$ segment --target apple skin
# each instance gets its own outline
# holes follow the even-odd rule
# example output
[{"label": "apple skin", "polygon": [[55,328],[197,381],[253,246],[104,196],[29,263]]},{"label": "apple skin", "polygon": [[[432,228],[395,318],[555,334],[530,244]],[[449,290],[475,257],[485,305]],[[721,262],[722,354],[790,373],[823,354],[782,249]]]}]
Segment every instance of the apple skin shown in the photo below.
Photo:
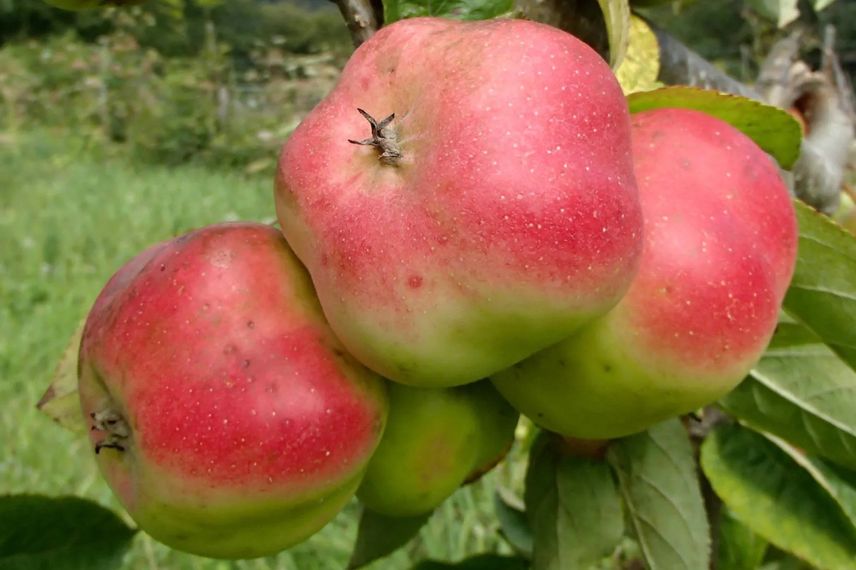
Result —
[{"label": "apple skin", "polygon": [[357,495],[366,508],[381,514],[398,517],[415,516],[431,512],[463,484],[476,479],[494,467],[505,455],[512,444],[519,415],[496,391],[487,380],[463,386],[451,388],[418,388],[390,382],[390,413],[385,433],[371,461]]},{"label": "apple skin", "polygon": [[[617,81],[604,61],[585,44],[557,28],[518,19],[469,22],[417,17],[386,26],[356,50],[332,92],[302,121],[281,150],[276,186],[276,211],[286,238],[309,271],[330,325],[351,353],[370,368],[395,381],[421,387],[451,386],[474,382],[560,340],[619,301],[634,274],[641,249],[641,215],[632,168],[627,105]],[[380,119],[395,112],[390,127],[402,156],[389,165],[373,147],[349,143],[369,134],[369,125],[356,109],[363,108]]]},{"label": "apple skin", "polygon": [[564,341],[492,377],[496,387],[518,409],[544,428],[569,437],[596,439],[613,438],[640,431],[661,420],[690,411],[718,399],[739,383],[762,355],[776,326],[778,312],[793,271],[797,246],[797,226],[791,198],[772,159],[743,134],[718,119],[690,110],[662,109],[632,116],[634,161],[645,223],[645,242],[640,269],[628,293],[612,311]]},{"label": "apple skin", "polygon": [[[96,456],[99,468],[122,504],[143,530],[172,548],[215,558],[251,558],[275,553],[307,538],[334,517],[354,493],[383,431],[388,406],[384,381],[349,357],[326,325],[309,278],[277,230],[261,224],[237,223],[211,226],[149,248],[117,272],[98,297],[88,317],[80,347],[79,388],[82,411],[90,426],[93,446],[116,440],[123,450],[103,446]],[[117,431],[96,420],[106,409],[118,416],[128,437],[115,438]]]}]

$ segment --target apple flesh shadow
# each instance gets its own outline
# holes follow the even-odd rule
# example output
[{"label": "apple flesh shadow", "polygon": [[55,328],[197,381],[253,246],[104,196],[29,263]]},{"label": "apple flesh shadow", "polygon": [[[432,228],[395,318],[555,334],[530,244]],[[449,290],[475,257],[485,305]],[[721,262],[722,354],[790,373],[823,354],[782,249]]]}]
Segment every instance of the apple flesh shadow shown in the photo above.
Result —
[{"label": "apple flesh shadow", "polygon": [[325,525],[353,495],[382,433],[388,407],[383,381],[347,355],[325,323],[309,279],[277,230],[260,224],[225,224],[205,228],[148,249],[119,270],[106,285],[89,314],[80,349],[79,393],[100,469],[118,498],[143,530],[173,548],[209,557],[248,558],[272,554],[303,540]]},{"label": "apple flesh shadow", "polygon": [[626,102],[611,69],[593,50],[569,34],[547,25],[512,19],[475,22],[416,17],[386,26],[355,51],[334,90],[308,115],[282,148],[276,185],[276,208],[285,236],[311,275],[330,325],[351,353],[368,367],[395,381],[421,387],[453,386],[476,381],[558,341],[617,303],[630,283],[641,249],[641,216],[631,163],[629,121]]},{"label": "apple flesh shadow", "polygon": [[483,381],[456,388],[418,388],[392,383],[390,387],[390,413],[385,433],[371,461],[357,495],[367,509],[389,516],[415,516],[429,512],[438,506],[464,483],[476,479],[488,471],[504,457],[513,442],[518,413],[500,396],[489,382]]},{"label": "apple flesh shadow", "polygon": [[797,227],[791,199],[772,159],[743,134],[722,121],[695,111],[667,109],[633,115],[633,152],[645,224],[645,242],[640,269],[625,297],[612,311],[564,341],[492,377],[499,391],[518,409],[542,427],[571,437],[599,439],[617,437],[640,431],[657,422],[716,401],[741,381],[761,356],[775,328],[781,303],[793,272],[796,255]]}]

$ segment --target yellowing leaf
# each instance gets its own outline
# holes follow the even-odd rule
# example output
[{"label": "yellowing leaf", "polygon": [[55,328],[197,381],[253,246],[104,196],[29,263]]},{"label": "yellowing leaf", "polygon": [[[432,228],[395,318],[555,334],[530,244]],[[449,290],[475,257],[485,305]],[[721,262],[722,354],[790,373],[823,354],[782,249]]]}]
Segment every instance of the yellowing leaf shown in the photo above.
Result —
[{"label": "yellowing leaf", "polygon": [[616,75],[625,94],[641,91],[648,91],[662,86],[658,79],[660,65],[659,56],[659,45],[655,34],[644,20],[636,16],[632,16],[630,21],[629,44],[622,61],[616,71]]},{"label": "yellowing leaf", "polygon": [[77,389],[77,376],[78,352],[85,322],[81,322],[68,344],[55,371],[50,385],[38,403],[37,408],[65,428],[77,433],[85,433],[86,424],[82,421]]}]

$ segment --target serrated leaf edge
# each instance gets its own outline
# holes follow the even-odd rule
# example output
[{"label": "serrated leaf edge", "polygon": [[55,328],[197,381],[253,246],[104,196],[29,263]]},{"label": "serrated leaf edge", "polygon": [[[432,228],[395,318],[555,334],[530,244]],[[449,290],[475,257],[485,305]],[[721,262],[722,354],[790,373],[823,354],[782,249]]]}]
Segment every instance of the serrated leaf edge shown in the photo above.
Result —
[{"label": "serrated leaf edge", "polygon": [[[721,450],[723,444],[716,435],[712,434],[702,444],[700,459],[702,470],[707,477],[709,470],[704,467],[710,459],[711,448]],[[775,546],[787,551],[787,549],[773,536],[768,536],[768,533],[758,531],[755,526],[735,513],[738,519],[757,534]],[[739,421],[735,424],[718,426],[715,430],[734,428],[740,428],[759,435],[763,438],[770,440],[773,445],[777,447],[776,443],[768,438],[766,433],[760,430],[745,426],[742,422]],[[720,492],[714,484],[713,480],[708,477],[710,484],[717,496],[721,497]],[[721,453],[716,452],[716,462],[721,466],[724,462],[720,459],[723,457]],[[803,560],[802,556],[788,550],[791,554],[801,560]],[[779,450],[790,458],[792,457],[785,451]]]},{"label": "serrated leaf edge", "polygon": [[801,453],[793,446],[785,440],[773,434],[760,430],[756,430],[790,457],[796,463],[808,472],[821,488],[823,488],[839,508],[841,513],[851,524],[856,531],[856,523],[839,502],[838,494],[830,484],[827,477],[815,466],[807,456]]},{"label": "serrated leaf edge", "polygon": [[[629,478],[627,472],[621,466],[618,461],[609,461],[618,475],[619,483],[619,489],[624,500],[625,506],[631,513],[631,521],[636,531],[637,539],[644,555],[645,560],[651,563],[652,557],[650,546],[646,540],[637,521],[641,522],[655,531],[656,534],[662,538],[663,536],[652,522],[646,518],[641,516],[635,507],[629,489]],[[638,480],[642,481],[666,499],[671,508],[679,514],[689,529],[689,524],[686,518],[674,502],[649,480],[643,477],[635,476]],[[680,473],[682,471],[663,445],[648,431],[648,437],[668,459],[676,471]],[[683,554],[675,548],[671,542],[663,539],[663,542],[673,550],[683,562],[686,568],[689,568],[688,563]],[[695,480],[689,481],[682,475],[683,483],[691,488],[695,485]],[[708,533],[705,548],[710,552],[710,537]],[[652,569],[656,570],[657,566],[652,563]]]},{"label": "serrated leaf edge", "polygon": [[[744,104],[751,105],[758,109],[769,109],[775,112],[789,123],[797,135],[795,148],[786,154],[780,157],[773,155],[782,167],[787,170],[791,168],[799,157],[803,137],[799,124],[795,118],[781,108],[747,97],[717,90],[685,85],[673,85],[645,91],[639,91],[627,95],[628,106],[631,114],[657,108],[665,108],[659,106],[643,109],[634,109],[633,99],[643,99],[648,95],[659,92],[680,92],[713,93],[725,99],[745,102]],[[768,154],[773,154],[765,149]],[[741,132],[746,133],[738,128]]]}]

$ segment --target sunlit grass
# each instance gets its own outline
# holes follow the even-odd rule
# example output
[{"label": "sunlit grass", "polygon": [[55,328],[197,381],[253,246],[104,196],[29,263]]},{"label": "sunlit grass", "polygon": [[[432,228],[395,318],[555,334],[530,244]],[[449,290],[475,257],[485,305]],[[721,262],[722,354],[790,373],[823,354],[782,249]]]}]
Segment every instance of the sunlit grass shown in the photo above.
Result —
[{"label": "sunlit grass", "polygon": [[[53,496],[71,494],[84,496],[121,511],[98,473],[85,440],[58,427],[33,407],[46,387],[64,347],[105,281],[122,263],[149,244],[196,227],[225,220],[273,221],[272,185],[268,177],[248,178],[235,173],[210,171],[197,167],[170,168],[138,164],[124,155],[112,155],[68,133],[42,132],[0,137],[0,385],[0,442],[0,493],[41,493]],[[137,569],[343,569],[355,536],[357,507],[353,503],[331,524],[306,543],[276,557],[252,561],[224,562],[190,556],[169,550],[141,534],[136,539],[123,567]],[[409,561],[428,557],[453,561],[469,554],[497,549],[499,539],[491,506],[491,476],[485,481],[458,492],[433,517],[416,542],[371,568],[409,568]]]}]

